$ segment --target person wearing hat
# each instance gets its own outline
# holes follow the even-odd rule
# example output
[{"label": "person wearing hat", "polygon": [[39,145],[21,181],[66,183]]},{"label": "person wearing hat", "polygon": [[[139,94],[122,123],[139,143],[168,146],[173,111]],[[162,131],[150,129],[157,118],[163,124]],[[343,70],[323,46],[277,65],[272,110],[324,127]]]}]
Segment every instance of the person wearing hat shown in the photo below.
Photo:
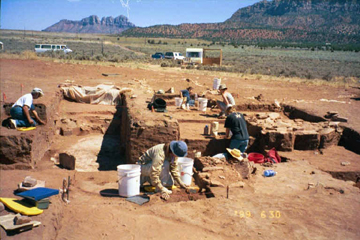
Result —
[{"label": "person wearing hat", "polygon": [[165,187],[170,187],[174,185],[174,180],[183,188],[187,188],[188,186],[182,182],[178,168],[177,157],[186,157],[188,148],[186,143],[182,141],[172,141],[169,143],[163,144],[159,144],[150,148],[140,157],[138,162],[141,166],[141,174],[140,181],[142,186],[145,182],[149,182],[153,186],[155,186],[155,192],[161,192],[161,197],[167,200],[172,192]]},{"label": "person wearing hat", "polygon": [[[37,99],[43,96],[44,95],[43,91],[39,88],[34,88],[31,92],[31,93],[26,94],[19,98],[12,106],[11,111],[10,109],[10,114],[12,118],[10,121],[10,127],[14,129],[18,127],[28,127],[35,126],[38,124],[45,124],[45,122],[40,119],[37,113],[33,104],[33,99]],[[34,115],[35,119],[34,119],[30,116],[30,112]]]},{"label": "person wearing hat", "polygon": [[235,101],[232,95],[232,94],[227,91],[227,88],[225,84],[221,84],[219,87],[219,90],[221,95],[223,99],[223,101],[218,100],[217,103],[218,108],[222,109],[221,110],[220,115],[219,113],[219,118],[225,118],[225,112],[227,108],[227,107],[235,105]]},{"label": "person wearing hat", "polygon": [[236,112],[234,107],[230,106],[226,109],[227,118],[226,118],[224,127],[226,128],[226,134],[225,138],[229,138],[230,134],[230,130],[232,134],[229,148],[232,149],[238,149],[243,153],[244,153],[248,145],[249,140],[249,136],[247,128],[247,124],[242,113]]}]

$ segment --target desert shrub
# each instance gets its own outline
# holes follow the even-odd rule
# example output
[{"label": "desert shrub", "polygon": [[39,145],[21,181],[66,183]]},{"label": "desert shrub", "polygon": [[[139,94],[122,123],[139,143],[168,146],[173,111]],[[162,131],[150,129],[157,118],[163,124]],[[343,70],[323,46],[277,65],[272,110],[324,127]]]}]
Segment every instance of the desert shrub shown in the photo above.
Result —
[{"label": "desert shrub", "polygon": [[100,61],[104,61],[104,56],[102,55],[95,55],[97,56],[93,56],[91,59],[91,60]]},{"label": "desert shrub", "polygon": [[327,81],[331,81],[333,77],[332,76],[331,72],[330,72],[326,74],[322,77],[322,79]]},{"label": "desert shrub", "polygon": [[305,78],[310,79],[312,79],[312,77],[311,73],[308,72],[305,76]]},{"label": "desert shrub", "polygon": [[[216,71],[221,71],[243,73],[260,75],[295,76],[307,79],[323,79],[327,81],[340,81],[351,78],[360,79],[360,59],[358,51],[360,47],[358,44],[350,48],[337,44],[333,44],[324,51],[321,51],[323,44],[304,44],[299,47],[293,44],[258,44],[255,46],[250,43],[230,42],[224,42],[220,40],[200,44],[209,47],[212,45],[224,45],[223,49],[223,66],[196,66],[196,69]],[[129,39],[125,40],[117,36],[114,38],[115,44],[103,44],[101,42],[102,37],[96,36],[89,38],[82,37],[82,40],[64,35],[60,39],[57,35],[44,37],[38,32],[39,36],[26,37],[13,35],[3,35],[1,40],[4,44],[5,49],[4,52],[12,54],[22,56],[24,51],[33,51],[35,44],[53,42],[65,44],[74,51],[70,54],[50,53],[38,54],[38,57],[47,57],[65,59],[119,62],[139,62],[155,64],[162,64],[164,60],[157,61],[149,58],[150,55],[157,51],[163,52],[172,51],[182,52],[184,54],[185,46],[195,45],[194,41],[176,40],[176,42],[169,40],[167,45],[162,38],[162,44],[145,44],[143,39],[131,41]],[[120,44],[133,51],[145,53],[145,55],[137,55],[130,51],[125,50],[116,45]],[[180,65],[174,63],[165,61],[165,65],[169,67],[175,67]],[[160,39],[156,39],[153,43],[157,43]],[[220,46],[212,46],[216,49]],[[195,43],[199,46],[199,41]]]},{"label": "desert shrub", "polygon": [[297,76],[297,72],[295,71],[290,71],[289,75],[293,77],[296,77]]},{"label": "desert shrub", "polygon": [[33,60],[38,58],[37,54],[35,52],[31,51],[26,50],[28,51],[23,51],[21,54],[21,56],[25,58],[25,59],[29,59]]},{"label": "desert shrub", "polygon": [[92,59],[88,56],[82,55],[76,55],[72,57],[69,56],[67,59],[84,60],[90,60]]},{"label": "desert shrub", "polygon": [[176,61],[165,61],[161,63],[160,66],[163,67],[181,67],[181,64]]}]

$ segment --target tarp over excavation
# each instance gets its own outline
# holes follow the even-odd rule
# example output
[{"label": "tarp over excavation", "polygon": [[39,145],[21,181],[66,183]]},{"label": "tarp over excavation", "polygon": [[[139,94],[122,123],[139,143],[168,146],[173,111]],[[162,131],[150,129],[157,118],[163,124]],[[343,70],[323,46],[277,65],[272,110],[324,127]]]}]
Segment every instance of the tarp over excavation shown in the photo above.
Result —
[{"label": "tarp over excavation", "polygon": [[95,87],[83,86],[77,86],[61,87],[65,98],[71,99],[77,102],[94,104],[109,105],[118,105],[121,101],[120,94],[126,92],[130,92],[133,90],[130,88],[124,88],[120,89],[114,85],[108,85],[100,84]]}]

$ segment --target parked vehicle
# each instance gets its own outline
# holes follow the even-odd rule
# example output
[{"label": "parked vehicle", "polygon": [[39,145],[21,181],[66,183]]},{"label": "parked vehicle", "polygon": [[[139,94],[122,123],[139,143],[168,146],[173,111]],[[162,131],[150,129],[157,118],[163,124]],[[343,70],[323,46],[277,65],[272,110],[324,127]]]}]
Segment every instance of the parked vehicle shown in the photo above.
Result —
[{"label": "parked vehicle", "polygon": [[66,54],[67,53],[69,53],[73,51],[66,46],[67,45],[55,44],[36,44],[35,47],[35,51],[36,53],[40,53],[48,51],[62,51]]},{"label": "parked vehicle", "polygon": [[151,56],[153,57],[151,58],[156,59],[164,59],[165,57],[165,55],[164,54],[160,52],[157,52]]},{"label": "parked vehicle", "polygon": [[203,63],[203,48],[187,48],[186,51],[186,57],[191,61],[189,62],[201,64]]},{"label": "parked vehicle", "polygon": [[177,52],[166,52],[165,54],[165,58],[168,59],[179,60],[183,60],[185,59],[185,55],[184,57],[181,53]]}]

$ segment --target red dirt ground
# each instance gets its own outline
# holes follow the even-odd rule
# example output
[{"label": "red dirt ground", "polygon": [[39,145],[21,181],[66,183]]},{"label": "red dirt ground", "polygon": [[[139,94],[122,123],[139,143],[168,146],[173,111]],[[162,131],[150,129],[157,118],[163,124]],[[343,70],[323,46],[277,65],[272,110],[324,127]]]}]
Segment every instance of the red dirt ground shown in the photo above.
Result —
[{"label": "red dirt ground", "polygon": [[[45,157],[37,168],[32,170],[9,170],[0,172],[1,197],[14,197],[13,192],[26,175],[30,175],[38,179],[46,181],[46,186],[52,188],[61,188],[63,177],[72,176],[73,184],[70,194],[70,202],[67,206],[58,196],[51,197],[51,205],[44,213],[32,218],[42,222],[41,226],[29,231],[14,235],[8,234],[1,228],[0,233],[1,239],[161,239],[354,239],[359,239],[360,233],[358,225],[360,217],[357,213],[360,208],[359,188],[354,187],[354,182],[347,182],[333,178],[326,171],[359,171],[359,155],[337,146],[324,150],[323,155],[313,151],[296,151],[281,154],[292,160],[274,166],[277,176],[270,178],[261,177],[264,166],[258,166],[257,174],[249,180],[244,180],[245,188],[230,188],[230,197],[226,199],[226,188],[212,188],[216,197],[193,201],[165,202],[159,199],[158,195],[152,195],[150,202],[142,206],[135,205],[119,197],[102,197],[99,192],[105,189],[117,189],[117,171],[84,172],[70,171],[58,168],[50,161],[50,157]],[[143,95],[139,99],[151,98],[151,93],[146,93],[147,85],[154,90],[162,89],[166,90],[174,86],[176,91],[192,85],[197,93],[212,87],[212,79],[219,76],[212,73],[179,69],[166,69],[149,65],[147,69],[110,66],[97,66],[57,63],[34,60],[18,60],[0,59],[1,75],[1,92],[6,94],[8,102],[14,102],[21,94],[20,83],[24,85],[23,93],[29,92],[34,86],[44,89],[45,97],[36,101],[44,104],[52,98],[58,90],[57,86],[67,80],[74,80],[76,84],[91,86],[106,82],[112,82],[121,87],[137,87]],[[337,111],[349,120],[348,126],[360,131],[360,102],[353,98],[359,98],[360,88],[351,88],[309,85],[284,81],[271,81],[252,79],[244,79],[236,75],[221,74],[222,79],[228,86],[231,93],[239,93],[237,104],[250,101],[249,98],[262,94],[269,103],[277,99],[283,102],[292,102],[302,99],[296,105],[323,116],[328,111]],[[344,101],[346,103],[335,103],[320,101],[320,99]],[[119,73],[119,76],[105,77],[101,73]],[[61,107],[68,111],[73,104],[64,103]],[[185,79],[196,80],[201,86],[188,83]],[[342,161],[348,161],[351,165],[341,166]],[[91,108],[101,110],[104,106],[91,106]],[[60,139],[53,146],[62,146]],[[198,113],[194,110],[193,117],[197,117]],[[81,107],[71,111],[81,111]],[[182,199],[180,195],[172,197]],[[2,128],[1,131],[12,131]],[[174,195],[182,194],[174,191]],[[142,80],[141,86],[137,80]]]}]

